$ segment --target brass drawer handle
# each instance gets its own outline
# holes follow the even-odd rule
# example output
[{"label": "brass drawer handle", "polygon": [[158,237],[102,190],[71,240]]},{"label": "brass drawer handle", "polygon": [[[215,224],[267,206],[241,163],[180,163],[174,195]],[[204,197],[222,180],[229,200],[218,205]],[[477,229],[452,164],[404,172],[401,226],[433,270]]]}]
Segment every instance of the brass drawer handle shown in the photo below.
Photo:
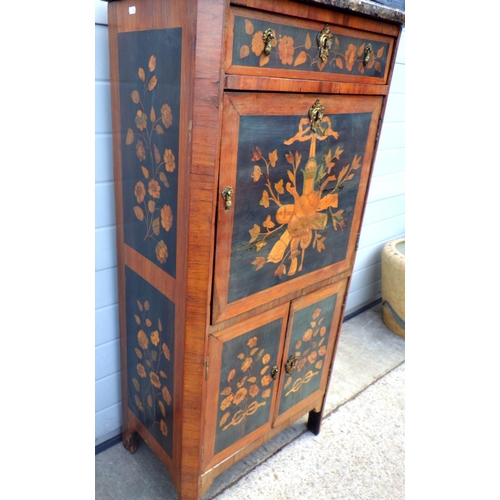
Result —
[{"label": "brass drawer handle", "polygon": [[297,364],[298,360],[294,355],[290,356],[286,363],[285,368],[286,373],[290,375],[295,371]]},{"label": "brass drawer handle", "polygon": [[373,54],[373,48],[370,42],[365,46],[364,53],[364,57],[363,62],[364,66],[366,66],[370,60]]},{"label": "brass drawer handle", "polygon": [[264,51],[265,55],[269,55],[271,51],[272,47],[272,43],[275,37],[275,36],[271,28],[267,28],[264,32],[263,34],[263,38],[265,46]]},{"label": "brass drawer handle", "polygon": [[225,201],[225,210],[229,210],[232,206],[233,187],[227,186],[223,189],[222,194],[222,196]]},{"label": "brass drawer handle", "polygon": [[323,63],[328,57],[330,48],[331,48],[333,38],[333,34],[330,32],[328,23],[327,25],[326,23],[323,29],[320,33],[319,32],[316,38],[320,53],[319,57]]},{"label": "brass drawer handle", "polygon": [[275,380],[276,380],[279,372],[279,370],[278,366],[274,366],[271,371],[271,377]]},{"label": "brass drawer handle", "polygon": [[323,135],[323,131],[320,126],[321,123],[324,117],[324,113],[325,109],[323,105],[321,104],[320,99],[317,99],[313,105],[310,109],[308,113],[311,125],[311,129],[315,132]]}]

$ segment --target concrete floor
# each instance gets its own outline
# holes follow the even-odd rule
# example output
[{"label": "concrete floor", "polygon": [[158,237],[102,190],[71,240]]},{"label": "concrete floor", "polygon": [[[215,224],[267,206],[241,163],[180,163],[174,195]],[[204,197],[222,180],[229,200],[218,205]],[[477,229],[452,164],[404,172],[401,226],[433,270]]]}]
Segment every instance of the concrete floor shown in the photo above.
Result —
[{"label": "concrete floor", "polygon": [[[309,499],[357,499],[404,498],[404,379],[405,339],[391,332],[383,323],[381,305],[377,305],[343,324],[320,434],[316,437],[305,429],[306,416],[216,478],[203,500],[254,499],[282,500]],[[143,442],[133,456],[119,443],[96,456],[95,500],[177,500],[177,494],[164,467]],[[313,460],[308,459],[306,450],[310,450]]]}]

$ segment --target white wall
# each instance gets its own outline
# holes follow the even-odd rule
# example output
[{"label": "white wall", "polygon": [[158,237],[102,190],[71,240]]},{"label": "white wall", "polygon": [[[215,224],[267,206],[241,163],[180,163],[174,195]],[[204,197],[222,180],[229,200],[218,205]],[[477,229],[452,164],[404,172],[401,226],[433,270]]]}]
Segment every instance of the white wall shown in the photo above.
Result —
[{"label": "white wall", "polygon": [[[121,424],[118,309],[115,239],[115,229],[111,127],[108,38],[107,33],[107,3],[100,0],[95,0],[95,185],[95,394],[95,445],[100,444],[119,434]],[[404,140],[405,115],[404,110],[405,75],[403,34],[381,137],[367,209],[361,234],[359,250],[347,304],[348,314],[380,297],[380,256],[383,245],[388,240],[404,236],[405,227]]]},{"label": "white wall", "polygon": [[381,252],[385,243],[393,239],[405,237],[405,31],[403,30],[395,65],[391,87],[385,114],[365,213],[360,238],[359,246],[346,307],[346,314],[350,314],[381,297]]}]

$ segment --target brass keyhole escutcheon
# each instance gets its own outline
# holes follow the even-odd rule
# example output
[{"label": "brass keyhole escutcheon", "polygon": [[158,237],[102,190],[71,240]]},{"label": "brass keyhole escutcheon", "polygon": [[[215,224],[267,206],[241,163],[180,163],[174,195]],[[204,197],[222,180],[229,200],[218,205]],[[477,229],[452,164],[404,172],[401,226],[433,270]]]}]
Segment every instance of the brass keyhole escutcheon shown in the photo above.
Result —
[{"label": "brass keyhole escutcheon", "polygon": [[271,51],[272,47],[272,43],[275,37],[275,36],[271,28],[268,28],[264,31],[263,36],[263,40],[265,45],[264,50],[265,55],[269,55]]},{"label": "brass keyhole escutcheon", "polygon": [[369,43],[365,46],[364,53],[364,57],[363,62],[364,66],[366,66],[370,60],[373,54],[373,48],[371,44]]},{"label": "brass keyhole escutcheon", "polygon": [[278,366],[274,366],[271,371],[271,377],[275,380],[276,380],[279,372],[279,370]]},{"label": "brass keyhole escutcheon", "polygon": [[227,186],[223,189],[222,194],[222,196],[225,201],[225,210],[229,210],[232,206],[233,187]]},{"label": "brass keyhole escutcheon", "polygon": [[290,356],[286,363],[285,368],[286,373],[290,375],[295,371],[297,364],[298,360],[294,355]]},{"label": "brass keyhole escutcheon", "polygon": [[319,57],[322,63],[323,62],[328,59],[329,51],[331,48],[333,38],[333,34],[330,32],[328,23],[327,25],[326,23],[323,29],[316,37],[320,53]]},{"label": "brass keyhole escutcheon", "polygon": [[311,129],[315,132],[323,135],[323,131],[320,126],[321,123],[324,117],[324,113],[325,109],[323,105],[321,104],[320,99],[317,99],[313,105],[310,109],[308,114],[310,121],[311,125]]}]

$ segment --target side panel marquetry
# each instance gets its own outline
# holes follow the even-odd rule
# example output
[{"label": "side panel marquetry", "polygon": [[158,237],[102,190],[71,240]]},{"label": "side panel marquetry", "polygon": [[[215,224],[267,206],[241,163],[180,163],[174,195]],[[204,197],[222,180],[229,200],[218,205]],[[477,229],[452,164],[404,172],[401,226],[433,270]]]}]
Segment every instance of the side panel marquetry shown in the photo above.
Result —
[{"label": "side panel marquetry", "polygon": [[174,303],[129,268],[125,266],[126,298],[126,321],[128,392],[128,405],[131,410],[168,455],[172,459],[173,441],[174,356],[175,349],[174,342],[175,308]]},{"label": "side panel marquetry", "polygon": [[176,246],[178,174],[180,105],[181,28],[118,33],[120,89],[123,213],[125,243],[175,278],[176,274]]}]

